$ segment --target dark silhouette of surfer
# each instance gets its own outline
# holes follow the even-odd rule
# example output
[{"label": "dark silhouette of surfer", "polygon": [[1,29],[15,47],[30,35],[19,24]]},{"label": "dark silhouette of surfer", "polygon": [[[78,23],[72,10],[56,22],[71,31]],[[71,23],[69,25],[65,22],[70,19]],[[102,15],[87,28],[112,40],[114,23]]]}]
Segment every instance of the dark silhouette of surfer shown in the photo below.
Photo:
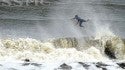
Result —
[{"label": "dark silhouette of surfer", "polygon": [[82,19],[77,15],[75,15],[75,17],[73,19],[77,20],[77,25],[78,23],[80,27],[85,27],[81,25],[83,24],[81,23],[89,21],[89,19],[87,20]]}]

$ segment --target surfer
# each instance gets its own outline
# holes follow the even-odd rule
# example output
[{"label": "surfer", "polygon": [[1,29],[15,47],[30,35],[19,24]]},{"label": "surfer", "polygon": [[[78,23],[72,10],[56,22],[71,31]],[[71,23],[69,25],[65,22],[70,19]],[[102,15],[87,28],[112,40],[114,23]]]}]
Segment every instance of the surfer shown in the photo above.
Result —
[{"label": "surfer", "polygon": [[82,19],[77,15],[75,15],[75,17],[73,19],[77,20],[77,25],[78,23],[80,27],[85,27],[81,25],[83,24],[81,23],[89,21],[89,19],[87,20]]}]

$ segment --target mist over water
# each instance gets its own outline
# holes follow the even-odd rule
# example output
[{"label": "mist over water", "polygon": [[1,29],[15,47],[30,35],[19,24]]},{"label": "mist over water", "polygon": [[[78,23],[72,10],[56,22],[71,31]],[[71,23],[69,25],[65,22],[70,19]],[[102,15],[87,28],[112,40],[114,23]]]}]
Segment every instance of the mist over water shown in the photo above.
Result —
[{"label": "mist over water", "polygon": [[[121,36],[124,36],[124,33],[120,33],[122,32],[124,27],[121,28],[121,25],[124,25],[124,20],[121,20],[125,17],[120,15],[124,15],[124,13],[121,13],[125,10],[116,7],[111,6],[109,9],[108,6],[103,6],[103,2],[99,1],[93,1],[81,0],[77,1],[73,0],[74,1],[68,0],[64,0],[55,3],[49,6],[37,7],[29,6],[24,7],[10,6],[0,7],[1,9],[1,27],[0,27],[2,31],[1,32],[1,37],[3,38],[10,37],[14,38],[27,37],[38,39],[44,39],[56,37],[77,37],[90,36],[94,36],[96,35],[96,31],[99,31],[103,24],[104,25],[110,28],[112,31],[113,29],[115,33]],[[90,21],[82,24],[86,27],[84,28],[80,28],[75,22],[71,20],[77,13],[81,18],[86,19],[90,19]],[[117,1],[112,2],[111,0],[111,3],[118,3],[122,1],[116,2]],[[120,10],[113,13],[113,10],[111,9],[118,10]],[[116,28],[114,28],[118,25],[119,24],[116,31]],[[98,5],[98,4],[102,4],[102,5]],[[117,23],[114,22],[119,22]],[[96,2],[98,3],[95,3]],[[105,28],[104,26],[103,27]]]}]

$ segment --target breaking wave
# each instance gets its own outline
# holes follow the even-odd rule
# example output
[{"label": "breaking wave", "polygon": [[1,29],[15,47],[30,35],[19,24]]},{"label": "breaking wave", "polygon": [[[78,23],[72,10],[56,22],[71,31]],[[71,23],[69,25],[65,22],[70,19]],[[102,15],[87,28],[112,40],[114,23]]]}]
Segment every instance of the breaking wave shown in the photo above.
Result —
[{"label": "breaking wave", "polygon": [[[5,60],[7,58],[15,60],[20,60],[29,59],[33,61],[45,62],[60,61],[72,61],[70,62],[77,61],[89,62],[96,61],[106,61],[112,59],[121,60],[119,59],[124,59],[125,49],[125,41],[119,37],[117,36],[103,36],[99,38],[101,39],[97,39],[93,37],[85,37],[78,39],[80,38],[74,38],[70,37],[66,38],[50,39],[46,41],[42,41],[34,39],[28,38],[10,39],[1,39],[0,42],[0,60]],[[91,57],[91,61],[90,59]]]}]

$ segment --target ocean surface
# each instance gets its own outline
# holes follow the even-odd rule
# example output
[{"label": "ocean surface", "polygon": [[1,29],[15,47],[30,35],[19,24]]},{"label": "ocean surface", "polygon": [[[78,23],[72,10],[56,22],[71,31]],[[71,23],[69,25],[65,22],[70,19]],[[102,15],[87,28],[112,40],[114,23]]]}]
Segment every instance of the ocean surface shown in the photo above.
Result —
[{"label": "ocean surface", "polygon": [[[28,2],[27,2],[25,6],[24,4],[18,1],[14,1],[4,0],[0,2],[0,70],[125,70],[125,35],[124,30],[125,32],[125,0],[51,0],[53,1],[47,0],[39,5],[34,5],[34,1]],[[89,19],[89,21],[82,24],[85,27],[78,27],[80,26],[75,24],[77,23],[72,19],[76,14],[80,16],[82,18],[86,20]]]}]

